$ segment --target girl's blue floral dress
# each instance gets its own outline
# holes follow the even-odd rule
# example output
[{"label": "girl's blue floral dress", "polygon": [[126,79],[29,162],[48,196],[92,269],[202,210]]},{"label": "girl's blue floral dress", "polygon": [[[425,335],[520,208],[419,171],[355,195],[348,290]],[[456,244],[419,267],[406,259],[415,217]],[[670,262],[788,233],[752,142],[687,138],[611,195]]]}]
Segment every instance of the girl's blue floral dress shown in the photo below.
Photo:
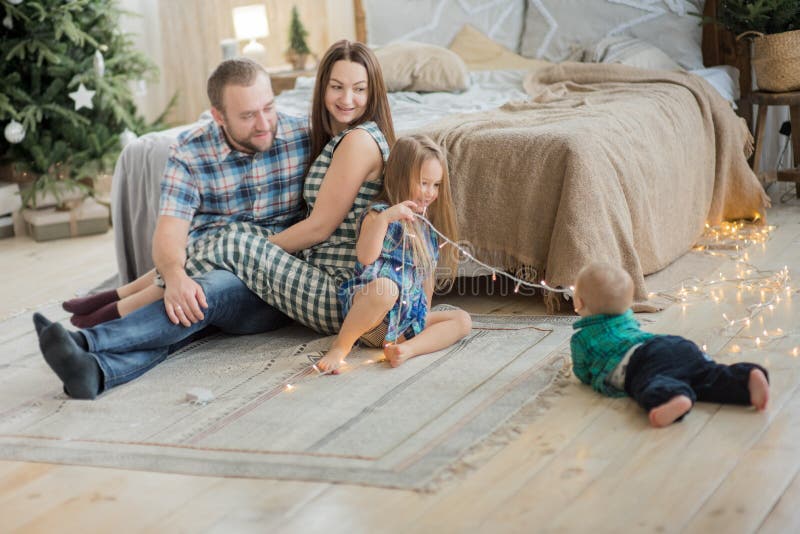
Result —
[{"label": "girl's blue floral dress", "polygon": [[[424,289],[424,282],[427,277],[435,274],[423,272],[414,265],[411,237],[406,239],[404,255],[403,252],[403,225],[399,220],[389,224],[380,256],[371,264],[366,266],[356,261],[355,276],[340,286],[339,299],[344,317],[349,311],[354,297],[361,287],[379,278],[389,278],[397,284],[401,294],[397,302],[383,321],[387,326],[386,342],[394,342],[402,335],[409,339],[420,333],[424,329],[428,310],[427,299]],[[416,231],[416,238],[424,239],[430,248],[434,266],[438,260],[438,237],[427,224],[419,224]],[[379,203],[371,206],[364,215],[370,211],[382,212],[390,207],[386,204]]]}]

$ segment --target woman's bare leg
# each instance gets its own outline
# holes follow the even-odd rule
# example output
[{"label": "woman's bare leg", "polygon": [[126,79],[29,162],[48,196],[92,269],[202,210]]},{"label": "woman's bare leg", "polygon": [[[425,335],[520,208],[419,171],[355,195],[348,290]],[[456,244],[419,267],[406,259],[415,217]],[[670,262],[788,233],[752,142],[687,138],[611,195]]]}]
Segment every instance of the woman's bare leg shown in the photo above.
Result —
[{"label": "woman's bare leg", "polygon": [[117,307],[120,317],[123,317],[142,307],[162,299],[164,294],[164,289],[155,285],[151,283],[139,291],[123,298],[117,303]]},{"label": "woman's bare leg", "polygon": [[148,288],[148,286],[152,286],[155,279],[156,273],[155,268],[146,273],[131,282],[122,286],[118,287],[116,291],[121,299],[128,297]]},{"label": "woman's bare leg", "polygon": [[[78,316],[83,316],[78,318],[78,322],[82,324],[89,316],[94,314],[102,309],[103,313],[98,314],[104,317],[117,318],[109,316],[109,310],[113,312],[117,307],[111,305],[117,302],[121,299],[139,292],[145,289],[152,284],[155,277],[155,270],[152,270],[133,281],[118,288],[105,291],[91,295],[71,299],[64,302],[62,306],[65,310]],[[97,323],[90,320],[89,326]]]}]

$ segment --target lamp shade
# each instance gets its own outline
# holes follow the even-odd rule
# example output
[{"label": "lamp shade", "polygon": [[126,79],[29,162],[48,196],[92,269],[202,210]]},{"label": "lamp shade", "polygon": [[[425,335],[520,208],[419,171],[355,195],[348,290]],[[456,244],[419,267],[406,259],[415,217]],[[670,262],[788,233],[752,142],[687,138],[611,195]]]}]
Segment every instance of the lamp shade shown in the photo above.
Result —
[{"label": "lamp shade", "polygon": [[249,40],[263,38],[269,36],[269,28],[265,4],[242,6],[233,8],[233,19],[236,38],[240,40]]}]

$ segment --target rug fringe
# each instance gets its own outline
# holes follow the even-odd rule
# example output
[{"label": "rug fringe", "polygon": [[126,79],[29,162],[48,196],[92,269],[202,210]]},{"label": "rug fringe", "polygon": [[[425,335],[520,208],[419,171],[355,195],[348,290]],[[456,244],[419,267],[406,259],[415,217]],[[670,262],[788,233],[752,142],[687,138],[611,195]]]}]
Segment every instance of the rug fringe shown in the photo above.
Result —
[{"label": "rug fringe", "polygon": [[573,382],[571,361],[568,351],[559,353],[552,363],[554,366],[560,362],[561,366],[548,385],[536,394],[531,396],[527,403],[483,440],[466,450],[459,459],[435,475],[433,479],[424,486],[414,490],[421,493],[434,493],[438,491],[445,485],[455,480],[462,480],[470,474],[481,467],[506,446],[523,434],[529,425],[552,406],[552,399],[563,395],[563,390]]}]

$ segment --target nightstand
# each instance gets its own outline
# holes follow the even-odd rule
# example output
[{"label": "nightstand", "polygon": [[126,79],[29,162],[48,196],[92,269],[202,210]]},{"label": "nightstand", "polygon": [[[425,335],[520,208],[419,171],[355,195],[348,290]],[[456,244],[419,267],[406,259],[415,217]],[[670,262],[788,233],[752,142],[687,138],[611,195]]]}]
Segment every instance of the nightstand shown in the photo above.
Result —
[{"label": "nightstand", "polygon": [[282,71],[270,73],[270,77],[273,91],[276,96],[285,90],[289,90],[294,88],[296,81],[298,77],[312,77],[316,75],[316,69],[307,69],[303,70]]},{"label": "nightstand", "polygon": [[753,163],[753,170],[758,177],[759,173],[759,163],[762,150],[767,108],[774,105],[784,105],[789,106],[792,131],[791,136],[794,168],[782,170],[777,173],[777,180],[794,182],[797,188],[796,195],[800,199],[800,91],[780,93],[773,93],[758,91],[751,93],[749,103],[759,105],[756,125],[755,148]]}]

